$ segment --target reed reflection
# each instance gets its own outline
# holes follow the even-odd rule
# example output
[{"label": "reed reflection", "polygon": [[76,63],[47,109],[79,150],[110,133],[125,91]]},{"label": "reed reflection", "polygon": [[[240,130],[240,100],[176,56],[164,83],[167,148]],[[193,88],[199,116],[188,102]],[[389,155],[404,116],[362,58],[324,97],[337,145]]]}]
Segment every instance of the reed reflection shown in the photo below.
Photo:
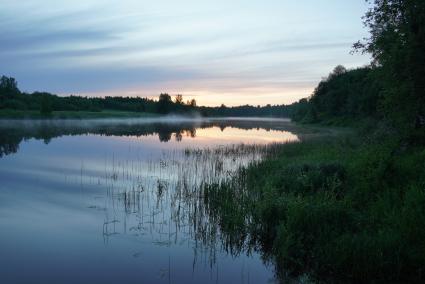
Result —
[{"label": "reed reflection", "polygon": [[[261,249],[246,228],[245,216],[239,214],[242,201],[235,203],[234,198],[227,200],[224,194],[218,201],[210,185],[219,185],[227,183],[230,177],[251,163],[259,162],[265,154],[271,154],[276,148],[276,144],[262,145],[237,144],[224,147],[189,149],[164,152],[160,159],[148,161],[130,161],[114,160],[106,166],[103,183],[107,190],[107,199],[104,208],[105,216],[102,233],[105,245],[124,234],[150,241],[155,246],[172,249],[181,246],[188,246],[193,248],[193,271],[207,264],[212,270],[216,269],[216,256],[224,253],[236,258],[242,254],[249,256],[253,253],[262,253]],[[144,253],[135,250],[132,256],[137,257]],[[270,265],[270,259],[264,257],[265,264]],[[228,206],[217,205],[226,201]],[[100,208],[92,205],[93,210]]]},{"label": "reed reflection", "polygon": [[[0,161],[0,174],[2,181],[0,188],[1,200],[6,200],[0,208],[4,231],[11,232],[2,239],[11,243],[3,253],[6,266],[17,267],[15,254],[25,259],[25,250],[30,251],[46,246],[53,257],[59,251],[67,255],[62,261],[69,267],[77,267],[91,276],[90,269],[105,271],[104,283],[113,283],[110,277],[119,270],[121,277],[131,277],[136,269],[148,283],[198,283],[221,283],[220,279],[225,279],[226,283],[238,283],[249,278],[252,283],[263,283],[273,275],[273,263],[266,257],[261,260],[260,255],[265,256],[263,249],[256,243],[252,233],[242,226],[251,217],[238,213],[242,207],[224,191],[220,200],[208,185],[225,184],[235,173],[249,164],[258,162],[275,148],[273,143],[297,141],[308,135],[286,121],[222,120],[159,121],[142,122],[125,120],[117,121],[50,121],[2,123],[0,129],[3,157]],[[18,240],[22,234],[32,234],[41,245],[36,246]],[[34,267],[34,273],[41,270],[36,268],[37,261],[30,260],[25,267]],[[48,270],[42,270],[45,279],[54,278]],[[54,257],[44,260],[51,265],[55,264]],[[57,268],[58,275],[64,273],[64,269]],[[180,276],[176,276],[176,267],[180,268]],[[80,259],[91,260],[83,264]],[[158,274],[165,278],[157,279]],[[250,271],[249,264],[255,272]]]}]

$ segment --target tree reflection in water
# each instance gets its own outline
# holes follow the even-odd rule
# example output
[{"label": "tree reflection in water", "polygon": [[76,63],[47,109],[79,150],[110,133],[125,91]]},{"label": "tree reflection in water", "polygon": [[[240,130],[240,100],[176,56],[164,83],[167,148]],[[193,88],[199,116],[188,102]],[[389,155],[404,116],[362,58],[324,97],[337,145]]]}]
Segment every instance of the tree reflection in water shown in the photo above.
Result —
[{"label": "tree reflection in water", "polygon": [[[175,120],[147,119],[143,120],[121,119],[112,120],[108,119],[95,119],[91,120],[0,120],[0,157],[15,153],[19,150],[19,145],[22,141],[33,138],[39,140],[43,140],[47,145],[52,139],[64,136],[71,136],[92,134],[110,136],[132,136],[137,137],[157,135],[160,142],[169,142],[173,135],[177,141],[182,141],[184,132],[189,137],[196,137],[196,129],[205,129],[214,127],[218,127],[223,131],[226,127],[230,127],[247,130],[255,129],[276,130],[282,130],[282,123],[278,124],[272,120],[250,120],[244,119],[238,120],[234,119],[230,120],[217,119],[181,120]],[[283,127],[289,131],[296,128],[296,127],[286,121]]]},{"label": "tree reflection in water", "polygon": [[[273,261],[267,249],[267,242],[257,237],[253,230],[249,208],[253,206],[235,174],[251,163],[259,162],[267,154],[273,152],[274,144],[257,145],[253,144],[230,144],[220,147],[201,147],[196,147],[164,150],[161,155],[150,158],[131,155],[126,157],[106,156],[104,162],[104,169],[99,171],[81,166],[80,181],[82,188],[95,186],[106,191],[106,195],[87,201],[91,209],[100,211],[104,215],[101,234],[106,245],[125,234],[164,248],[183,246],[193,248],[193,269],[207,265],[213,269],[217,264],[217,255],[224,252],[234,257],[244,254],[260,253],[265,263],[272,265]],[[174,138],[177,143],[215,126],[225,132],[228,128],[245,130],[258,129],[298,132],[296,137],[303,138],[303,133],[287,122],[244,120],[220,120],[185,120],[174,123],[154,120],[148,123],[133,122],[128,120],[56,121],[42,121],[30,122],[24,121],[0,122],[0,156],[16,153],[23,141],[30,139],[42,140],[46,143],[61,136],[75,136],[91,134],[106,136],[140,137],[157,135],[159,142],[167,142]],[[229,181],[235,183],[235,189],[227,190]],[[137,257],[142,253],[135,248],[133,256]]]}]

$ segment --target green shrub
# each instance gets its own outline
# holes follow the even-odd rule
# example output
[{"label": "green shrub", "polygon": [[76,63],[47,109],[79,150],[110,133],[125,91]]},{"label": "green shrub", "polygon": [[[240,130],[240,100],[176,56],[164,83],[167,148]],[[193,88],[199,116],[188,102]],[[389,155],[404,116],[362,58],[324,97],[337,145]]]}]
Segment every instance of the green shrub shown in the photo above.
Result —
[{"label": "green shrub", "polygon": [[357,139],[352,136],[342,136],[333,140],[321,139],[284,145],[262,162],[249,167],[223,186],[210,187],[207,203],[213,208],[224,234],[230,234],[240,248],[239,239],[253,239],[255,247],[260,247],[265,258],[274,259],[279,275],[309,275],[317,280],[328,282],[420,282],[424,278],[425,256],[425,151],[421,148],[406,148],[400,139],[378,136],[373,139]]}]

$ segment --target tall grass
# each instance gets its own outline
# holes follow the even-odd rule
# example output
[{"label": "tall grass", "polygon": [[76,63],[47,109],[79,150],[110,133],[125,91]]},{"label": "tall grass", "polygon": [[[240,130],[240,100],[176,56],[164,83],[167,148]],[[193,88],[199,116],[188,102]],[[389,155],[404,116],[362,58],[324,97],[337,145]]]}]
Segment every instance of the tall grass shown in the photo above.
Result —
[{"label": "tall grass", "polygon": [[265,261],[274,264],[281,280],[299,277],[328,282],[422,282],[425,263],[425,150],[418,148],[405,148],[397,139],[385,138],[360,139],[351,134],[345,134],[338,137],[321,137],[297,143],[258,145],[232,145],[224,147],[164,151],[161,156],[149,159],[137,158],[123,160],[114,156],[105,161],[104,173],[97,183],[109,193],[105,208],[104,236],[107,240],[120,233],[128,233],[150,239],[156,246],[167,246],[187,244],[194,248],[194,263],[201,261],[214,265],[218,252],[224,251],[234,256],[259,252]]},{"label": "tall grass", "polygon": [[261,162],[252,164],[246,169],[241,169],[235,177],[224,183],[206,186],[210,213],[217,219],[221,229],[237,250],[243,245],[240,241],[247,240],[255,247],[260,247],[265,258],[273,259],[282,277],[310,274],[317,280],[332,282],[420,282],[424,279],[425,254],[425,151],[418,149],[405,150],[396,139],[373,140],[368,142],[348,136],[337,139],[324,139],[284,145]]},{"label": "tall grass", "polygon": [[[206,202],[208,198],[205,188],[209,184],[218,184],[225,183],[234,177],[238,171],[253,163],[258,163],[278,145],[272,144],[267,146],[240,144],[209,148],[189,148],[182,150],[164,150],[159,156],[155,155],[149,158],[145,156],[138,157],[137,151],[125,158],[113,154],[106,157],[100,174],[88,170],[89,166],[81,167],[79,180],[83,187],[95,186],[106,190],[107,198],[96,201],[97,205],[90,205],[89,208],[101,210],[106,214],[103,226],[103,236],[106,244],[121,234],[131,234],[160,247],[168,247],[186,245],[194,248],[194,264],[213,266],[217,265],[216,260],[217,254],[226,251],[234,256],[250,251],[247,246],[236,249],[232,246],[233,240],[224,239],[228,234],[222,234],[218,220],[212,213],[213,206]],[[133,255],[141,255],[138,251]]]}]

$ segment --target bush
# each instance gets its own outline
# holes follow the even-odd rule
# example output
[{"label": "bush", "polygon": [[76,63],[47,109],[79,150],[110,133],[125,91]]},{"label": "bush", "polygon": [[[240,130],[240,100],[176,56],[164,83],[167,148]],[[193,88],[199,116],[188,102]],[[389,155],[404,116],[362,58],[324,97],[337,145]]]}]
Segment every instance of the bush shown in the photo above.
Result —
[{"label": "bush", "polygon": [[[217,208],[214,214],[220,217],[224,235],[237,229],[239,235],[235,239],[249,239],[255,241],[254,246],[262,249],[263,257],[275,260],[279,275],[309,275],[317,280],[329,282],[421,282],[424,277],[425,255],[425,151],[420,147],[407,149],[400,140],[377,135],[372,139],[358,140],[350,136],[329,140],[317,140],[284,145],[261,163],[253,164],[233,179],[239,182],[226,182],[226,194],[221,195],[212,188],[207,203]],[[226,210],[219,209],[224,203]]]}]

